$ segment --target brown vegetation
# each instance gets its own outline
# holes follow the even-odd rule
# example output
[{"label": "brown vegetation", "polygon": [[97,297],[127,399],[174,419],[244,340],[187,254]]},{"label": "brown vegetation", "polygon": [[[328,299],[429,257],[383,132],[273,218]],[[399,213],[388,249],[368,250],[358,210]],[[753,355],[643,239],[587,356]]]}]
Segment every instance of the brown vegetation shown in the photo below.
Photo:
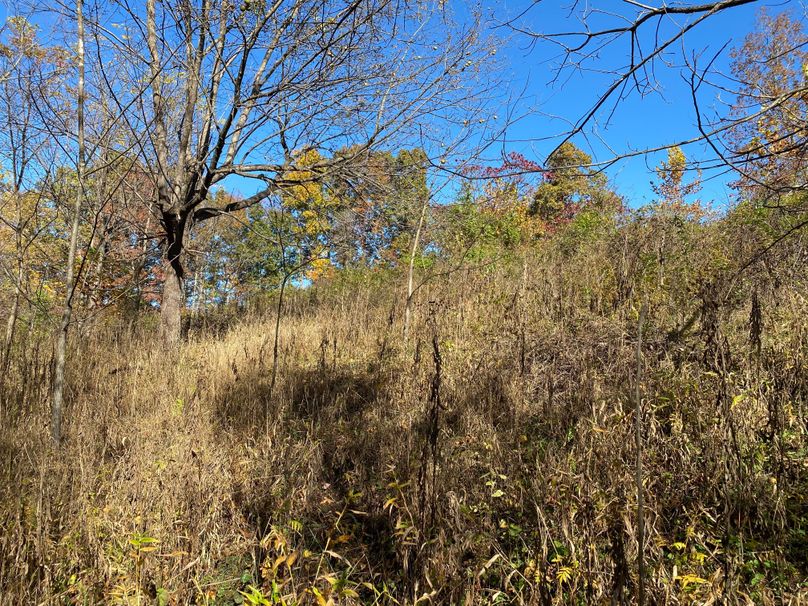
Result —
[{"label": "brown vegetation", "polygon": [[404,276],[393,271],[341,272],[309,289],[291,291],[281,322],[277,384],[271,389],[274,301],[256,301],[236,320],[209,315],[194,325],[176,364],[163,364],[167,352],[150,327],[95,326],[69,359],[64,445],[57,451],[48,437],[49,342],[33,334],[12,362],[3,405],[0,517],[0,603],[288,604],[485,603],[566,604],[628,603],[637,585],[637,556],[634,419],[635,351],[639,305],[648,303],[642,346],[646,593],[650,604],[802,604],[808,597],[808,495],[805,235],[788,237],[759,257],[777,220],[741,208],[718,222],[636,218],[578,235],[576,225],[530,249],[433,279],[418,292],[407,341],[402,338]]}]

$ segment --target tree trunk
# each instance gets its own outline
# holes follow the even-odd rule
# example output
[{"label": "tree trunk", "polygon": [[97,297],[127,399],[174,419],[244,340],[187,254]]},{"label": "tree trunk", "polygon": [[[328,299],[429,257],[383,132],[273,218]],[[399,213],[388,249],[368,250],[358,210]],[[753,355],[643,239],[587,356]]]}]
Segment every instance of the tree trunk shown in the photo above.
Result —
[{"label": "tree trunk", "polygon": [[77,250],[80,217],[84,196],[84,177],[86,165],[84,131],[84,104],[85,100],[84,85],[85,74],[84,61],[84,37],[83,4],[82,0],[77,0],[76,6],[78,33],[78,79],[77,96],[78,140],[77,173],[78,185],[73,213],[66,271],[66,296],[56,345],[52,403],[51,404],[51,433],[53,439],[58,445],[61,441],[61,429],[65,372],[66,346],[67,336],[72,316],[76,279],[74,279],[74,268]]},{"label": "tree trunk", "polygon": [[8,359],[10,355],[11,349],[13,343],[17,319],[19,314],[20,301],[22,297],[21,286],[23,275],[22,265],[18,263],[18,269],[14,291],[15,292],[11,310],[8,318],[4,344],[4,355],[3,359],[4,365],[4,372],[8,365]]},{"label": "tree trunk", "polygon": [[199,267],[194,271],[193,282],[193,291],[190,314],[193,319],[196,319],[199,315],[201,311],[201,304],[202,290]]},{"label": "tree trunk", "polygon": [[2,370],[0,370],[0,421],[2,419],[5,408],[6,395],[5,392],[5,383],[10,367],[11,356],[17,320],[19,313],[20,302],[22,297],[21,284],[23,276],[22,271],[22,265],[18,263],[18,268],[17,281],[15,285],[15,294],[7,324],[3,351],[2,366]]},{"label": "tree trunk", "polygon": [[165,278],[161,303],[161,337],[164,343],[170,345],[179,344],[182,334],[182,312],[184,305],[184,284],[182,266],[176,259],[172,262],[165,262]]},{"label": "tree trunk", "polygon": [[428,198],[422,206],[418,224],[414,235],[409,262],[408,270],[407,293],[405,301],[405,308],[403,332],[405,342],[409,335],[411,311],[411,305],[414,292],[414,273],[415,257],[417,253],[421,233],[429,203]]},{"label": "tree trunk", "polygon": [[161,338],[166,345],[176,345],[182,340],[182,313],[185,304],[184,277],[184,267],[182,261],[186,228],[188,217],[187,213],[172,211],[164,211],[162,215],[167,237],[165,248],[163,295],[161,301]]},{"label": "tree trunk", "polygon": [[278,368],[279,332],[284,299],[285,288],[288,280],[292,274],[285,274],[281,283],[276,310],[276,315],[274,332],[273,353],[273,362],[271,380],[268,395],[265,401],[265,430],[269,433],[270,406],[272,405],[272,398],[276,384]]},{"label": "tree trunk", "polygon": [[[15,218],[17,227],[15,231],[16,256],[17,272],[14,287],[14,297],[11,310],[8,318],[4,343],[2,376],[0,376],[0,392],[3,391],[4,383],[9,367],[10,357],[14,339],[21,300],[23,296],[22,285],[24,274],[24,247],[22,241],[22,226],[21,205],[19,187],[15,187],[14,195],[16,214]],[[4,399],[2,393],[0,393],[0,405]]]}]

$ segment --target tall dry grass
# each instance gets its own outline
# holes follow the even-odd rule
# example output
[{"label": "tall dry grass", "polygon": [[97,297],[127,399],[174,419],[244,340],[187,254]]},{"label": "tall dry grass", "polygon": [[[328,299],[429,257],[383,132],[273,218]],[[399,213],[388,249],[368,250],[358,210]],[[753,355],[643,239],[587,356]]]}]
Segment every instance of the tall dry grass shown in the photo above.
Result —
[{"label": "tall dry grass", "polygon": [[148,330],[128,332],[109,321],[71,343],[66,441],[58,450],[49,443],[47,421],[50,344],[32,336],[16,357],[7,382],[0,439],[0,604],[95,604],[299,604],[622,604],[635,599],[637,554],[633,394],[638,305],[647,302],[642,375],[647,592],[653,604],[800,604],[808,602],[808,492],[806,286],[798,261],[804,250],[798,242],[733,283],[718,281],[709,261],[732,244],[708,233],[668,254],[663,273],[629,227],[581,246],[550,245],[495,264],[481,263],[430,281],[419,291],[410,340],[402,340],[402,284],[394,273],[373,285],[348,273],[290,297],[281,324],[278,381],[271,386],[273,316],[260,305],[232,320],[194,327],[180,352],[163,349]]}]

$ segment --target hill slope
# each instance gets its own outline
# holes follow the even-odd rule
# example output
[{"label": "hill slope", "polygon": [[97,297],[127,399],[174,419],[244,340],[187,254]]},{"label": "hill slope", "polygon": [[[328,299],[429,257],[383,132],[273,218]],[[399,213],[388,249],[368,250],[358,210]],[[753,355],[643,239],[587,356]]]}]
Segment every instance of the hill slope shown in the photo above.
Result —
[{"label": "hill slope", "polygon": [[561,244],[439,272],[420,289],[410,338],[402,338],[401,277],[396,274],[345,274],[290,296],[280,323],[278,370],[273,386],[274,307],[257,307],[221,328],[195,328],[181,352],[162,349],[148,331],[131,335],[115,326],[97,327],[73,346],[66,444],[56,453],[47,438],[47,342],[26,352],[11,373],[2,439],[0,571],[1,603],[115,603],[200,604],[269,603],[601,603],[629,601],[637,585],[635,394],[639,305],[648,306],[640,349],[647,589],[653,604],[796,603],[807,598],[808,512],[806,291],[796,244],[741,281],[710,280],[706,256],[739,244],[735,238],[680,246],[662,271],[637,279],[637,267],[657,258],[641,255],[627,227],[617,237],[595,239],[572,252]]}]

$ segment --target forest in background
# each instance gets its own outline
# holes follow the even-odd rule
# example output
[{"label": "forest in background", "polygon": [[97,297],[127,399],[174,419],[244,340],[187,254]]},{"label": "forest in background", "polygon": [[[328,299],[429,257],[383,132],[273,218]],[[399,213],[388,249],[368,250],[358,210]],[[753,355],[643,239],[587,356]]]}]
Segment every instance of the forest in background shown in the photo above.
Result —
[{"label": "forest in background", "polygon": [[[660,147],[665,157],[650,172],[654,201],[641,206],[621,194],[603,170],[634,152],[599,161],[587,147],[583,116],[545,159],[511,151],[489,155],[502,133],[490,118],[497,105],[496,41],[475,18],[453,21],[446,7],[378,1],[162,2],[82,4],[46,10],[69,36],[58,43],[37,10],[8,18],[0,38],[0,306],[5,327],[0,373],[0,604],[467,604],[808,604],[808,185],[808,50],[803,13],[760,10],[756,28],[731,48],[732,107],[709,124],[696,99],[711,66],[690,69],[699,140],[716,152],[708,163],[692,155],[687,141]],[[713,164],[732,172],[728,208],[704,198],[702,169]],[[656,51],[645,49],[615,79],[618,86],[644,86]],[[642,7],[624,29],[634,43],[641,28],[676,11]],[[749,2],[726,0],[708,5],[681,5],[681,13],[701,19]]]}]

